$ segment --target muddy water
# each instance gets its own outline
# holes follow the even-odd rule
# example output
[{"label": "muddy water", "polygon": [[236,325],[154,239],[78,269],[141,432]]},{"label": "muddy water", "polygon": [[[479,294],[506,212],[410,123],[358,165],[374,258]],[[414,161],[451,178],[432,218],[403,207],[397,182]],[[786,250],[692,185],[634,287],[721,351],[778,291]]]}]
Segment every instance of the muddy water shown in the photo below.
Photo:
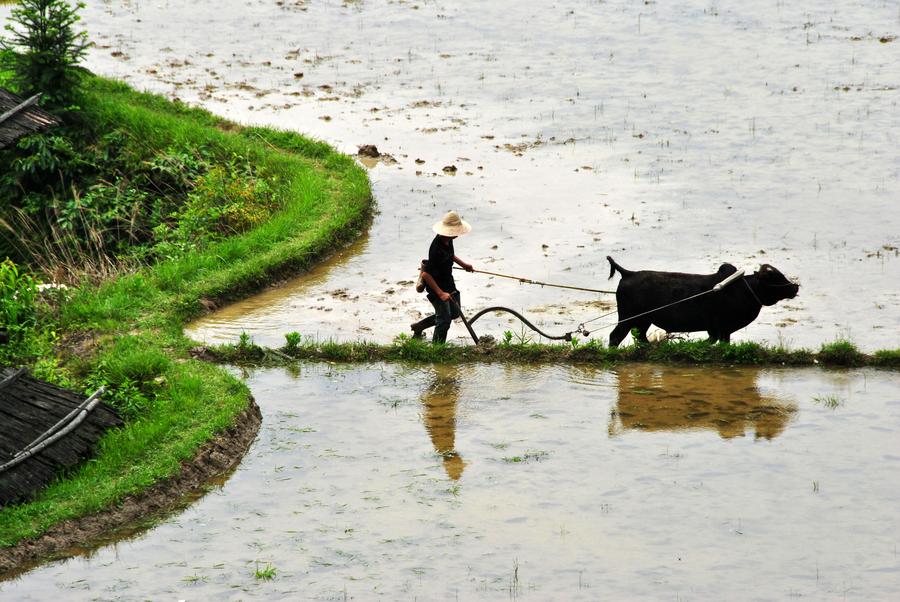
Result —
[{"label": "muddy water", "polygon": [[[370,170],[379,210],[367,241],[330,267],[191,326],[194,337],[214,341],[232,340],[245,329],[261,343],[282,344],[285,331],[323,338],[389,340],[430,307],[409,284],[430,240],[430,225],[449,208],[459,210],[475,229],[458,243],[458,254],[483,269],[553,282],[607,289],[608,253],[627,268],[711,272],[724,260],[749,269],[768,261],[802,284],[799,298],[764,310],[758,320],[735,338],[812,347],[846,336],[865,349],[897,347],[900,328],[900,220],[897,154],[900,16],[895,3],[839,0],[810,7],[776,1],[670,3],[570,0],[553,3],[251,0],[245,3],[136,1],[89,3],[84,20],[98,44],[87,62],[92,69],[236,119],[306,132],[353,153],[361,144],[373,144],[397,160]],[[606,296],[522,286],[515,282],[465,274],[458,279],[465,304],[471,311],[494,302],[521,310],[554,333],[601,314]],[[480,328],[495,335],[511,325],[493,317]],[[465,330],[456,326],[450,334],[464,342]]]},{"label": "muddy water", "polygon": [[[72,599],[486,599],[577,600],[618,599],[892,599],[900,589],[900,526],[895,502],[900,498],[899,375],[868,370],[852,371],[663,368],[639,365],[604,371],[588,368],[342,366],[309,363],[293,373],[275,370],[250,373],[247,379],[265,414],[259,438],[232,479],[182,513],[143,535],[97,551],[94,556],[48,565],[0,586],[0,598],[21,600]],[[254,573],[271,565],[277,571],[273,581],[256,579]]]}]

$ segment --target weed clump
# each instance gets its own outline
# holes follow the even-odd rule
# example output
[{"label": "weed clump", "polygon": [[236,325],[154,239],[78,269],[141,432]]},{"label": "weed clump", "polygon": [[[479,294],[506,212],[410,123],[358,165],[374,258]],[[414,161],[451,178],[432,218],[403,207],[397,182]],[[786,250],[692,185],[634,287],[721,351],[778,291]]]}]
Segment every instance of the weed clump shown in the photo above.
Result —
[{"label": "weed clump", "polygon": [[875,352],[875,365],[887,368],[900,368],[900,349],[884,349]]},{"label": "weed clump", "polygon": [[300,333],[296,332],[291,332],[286,334],[285,335],[286,343],[283,348],[286,353],[291,354],[295,354],[298,350],[302,340]]},{"label": "weed clump", "polygon": [[172,367],[172,361],[163,351],[149,343],[144,337],[128,336],[121,338],[104,352],[85,379],[85,385],[90,391],[105,387],[104,400],[118,410],[126,420],[136,418],[145,412],[150,404],[156,399],[166,383],[165,375]]},{"label": "weed clump", "polygon": [[856,347],[853,343],[845,340],[838,340],[832,343],[823,344],[818,354],[818,359],[821,363],[842,366],[859,366],[865,363],[864,356]]},{"label": "weed clump", "polygon": [[880,350],[875,352],[874,357],[874,365],[882,367],[900,368],[900,349],[893,350]]}]

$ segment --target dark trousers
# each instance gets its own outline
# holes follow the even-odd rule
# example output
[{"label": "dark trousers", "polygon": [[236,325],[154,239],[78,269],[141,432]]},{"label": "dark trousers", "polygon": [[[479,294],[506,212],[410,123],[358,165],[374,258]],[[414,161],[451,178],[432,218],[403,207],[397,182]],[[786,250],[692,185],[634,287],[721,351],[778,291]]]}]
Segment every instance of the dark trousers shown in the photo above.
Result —
[{"label": "dark trousers", "polygon": [[429,293],[427,297],[434,307],[435,313],[412,326],[413,330],[418,331],[422,331],[433,326],[435,327],[432,340],[433,343],[445,343],[447,335],[452,320],[460,316],[461,299],[459,291],[455,291],[450,295],[456,302],[448,301],[442,301],[435,295]]}]

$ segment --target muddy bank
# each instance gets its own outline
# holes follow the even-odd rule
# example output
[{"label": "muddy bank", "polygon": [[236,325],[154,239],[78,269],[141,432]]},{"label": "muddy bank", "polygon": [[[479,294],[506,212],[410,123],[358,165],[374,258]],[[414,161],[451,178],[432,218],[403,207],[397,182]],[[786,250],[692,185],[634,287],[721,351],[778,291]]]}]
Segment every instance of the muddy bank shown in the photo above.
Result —
[{"label": "muddy bank", "polygon": [[236,418],[232,426],[204,445],[191,460],[182,463],[180,474],[150,488],[139,495],[126,498],[120,504],[97,513],[60,523],[39,537],[23,541],[13,547],[0,550],[0,580],[9,579],[49,560],[75,556],[91,556],[98,547],[129,537],[151,527],[166,514],[183,508],[195,500],[197,495],[203,492],[213,479],[227,475],[236,468],[249,449],[259,430],[262,417],[257,403],[251,397],[249,407]]}]

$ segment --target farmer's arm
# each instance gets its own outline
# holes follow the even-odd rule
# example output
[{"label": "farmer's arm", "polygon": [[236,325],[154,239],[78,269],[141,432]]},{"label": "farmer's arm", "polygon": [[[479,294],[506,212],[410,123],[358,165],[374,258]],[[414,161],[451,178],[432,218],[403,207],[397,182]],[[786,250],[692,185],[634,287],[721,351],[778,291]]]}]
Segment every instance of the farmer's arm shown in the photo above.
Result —
[{"label": "farmer's arm", "polygon": [[456,264],[463,268],[466,271],[471,272],[475,269],[472,265],[459,258],[459,257],[454,255],[453,260]]},{"label": "farmer's arm", "polygon": [[442,290],[437,284],[431,275],[427,271],[423,271],[423,278],[430,289],[443,301],[449,301],[451,297],[450,298],[450,294]]}]

